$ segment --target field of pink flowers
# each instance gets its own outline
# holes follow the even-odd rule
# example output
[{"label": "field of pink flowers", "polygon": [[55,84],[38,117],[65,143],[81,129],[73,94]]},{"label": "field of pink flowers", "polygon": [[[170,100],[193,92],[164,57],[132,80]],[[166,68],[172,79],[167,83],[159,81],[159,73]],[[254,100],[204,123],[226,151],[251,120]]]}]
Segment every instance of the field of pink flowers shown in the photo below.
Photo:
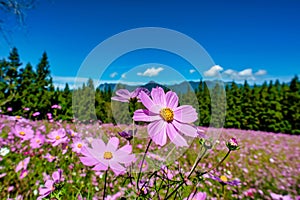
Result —
[{"label": "field of pink flowers", "polygon": [[[90,167],[83,164],[80,159],[81,155],[80,149],[97,137],[118,137],[123,146],[128,142],[119,135],[120,129],[111,124],[74,126],[63,122],[29,121],[17,116],[0,116],[0,131],[1,135],[0,142],[0,199],[35,199],[45,193],[45,189],[49,193],[46,198],[67,199],[102,199],[104,184],[105,172],[98,170],[94,170]],[[300,137],[291,135],[229,129],[224,129],[214,148],[197,164],[196,173],[206,171],[218,164],[228,150],[224,142],[233,137],[237,139],[241,149],[232,152],[226,160],[215,169],[201,177],[188,180],[185,187],[175,199],[186,198],[194,191],[198,193],[197,199],[202,199],[199,192],[205,193],[208,199],[299,199],[300,191]],[[107,178],[106,199],[119,199],[123,197],[129,199],[159,199],[165,199],[166,192],[170,193],[174,188],[170,180],[169,188],[162,188],[156,195],[151,189],[154,183],[147,185],[149,193],[146,197],[147,189],[143,190],[143,195],[138,194],[135,182],[125,179],[123,174],[116,176],[113,171],[108,171]],[[167,173],[170,179],[175,176],[174,180],[180,181],[179,170],[189,172],[198,154],[194,149],[198,149],[199,144],[196,139],[182,157],[172,164],[161,168],[156,175]],[[138,144],[135,151],[143,151],[147,145],[147,138]],[[146,127],[140,126],[138,130],[145,131]],[[230,185],[230,181],[235,181],[238,183]],[[206,128],[201,128],[205,135]],[[150,148],[157,148],[154,143]]]}]

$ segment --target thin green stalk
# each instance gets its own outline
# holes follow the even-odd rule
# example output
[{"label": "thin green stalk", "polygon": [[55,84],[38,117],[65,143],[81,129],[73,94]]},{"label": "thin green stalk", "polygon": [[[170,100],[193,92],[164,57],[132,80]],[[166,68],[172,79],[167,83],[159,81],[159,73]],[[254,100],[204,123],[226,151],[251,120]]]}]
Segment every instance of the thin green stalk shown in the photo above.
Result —
[{"label": "thin green stalk", "polygon": [[231,151],[232,150],[229,150],[222,160],[216,165],[218,166],[213,167],[210,169],[206,171],[201,173],[200,176],[201,176],[208,173],[214,169],[217,169],[225,160],[229,155]]},{"label": "thin green stalk", "polygon": [[[204,151],[197,161],[196,164],[195,164],[187,177],[188,180],[196,168],[199,163],[202,159],[206,153],[207,152],[207,148],[206,147]],[[170,198],[174,193],[178,191],[181,186],[187,181],[185,180],[184,180],[171,192],[172,193],[168,195],[165,199],[166,200]]]},{"label": "thin green stalk", "polygon": [[103,196],[103,200],[105,199],[106,195],[106,186],[107,178],[107,174],[108,170],[106,170],[105,172],[105,176],[104,180],[105,178],[104,187]]},{"label": "thin green stalk", "polygon": [[140,167],[138,176],[136,184],[137,186],[137,190],[139,191],[140,190],[139,186],[140,176],[141,178],[141,173],[145,158],[150,146],[152,142],[152,139],[150,139],[146,148],[145,152],[143,156],[142,162]]}]

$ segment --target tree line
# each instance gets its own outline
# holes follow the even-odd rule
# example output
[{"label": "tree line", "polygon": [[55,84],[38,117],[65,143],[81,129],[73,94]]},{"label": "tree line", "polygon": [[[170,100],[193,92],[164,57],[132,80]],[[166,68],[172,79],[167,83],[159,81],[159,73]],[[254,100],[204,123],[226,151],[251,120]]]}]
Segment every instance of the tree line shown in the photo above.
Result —
[{"label": "tree line", "polygon": [[[55,120],[64,120],[71,121],[75,118],[82,121],[93,120],[99,120],[105,123],[114,123],[118,122],[131,123],[125,118],[128,118],[128,110],[131,110],[127,105],[111,101],[111,97],[114,93],[114,88],[110,88],[103,90],[95,87],[91,78],[82,87],[72,90],[67,83],[64,89],[55,88],[51,75],[49,61],[46,52],[43,53],[39,62],[34,68],[29,62],[25,66],[21,63],[17,48],[13,48],[9,54],[8,58],[0,60],[0,114],[17,115],[32,119],[47,119],[47,113],[52,113]],[[218,83],[210,90],[204,81],[200,81],[197,91],[189,91],[184,94],[179,94],[180,98],[185,102],[195,105],[195,100],[198,107],[199,116],[198,125],[203,126],[209,126],[278,132],[294,134],[300,134],[300,83],[299,79],[296,75],[289,83],[281,83],[277,80],[275,81],[265,82],[261,85],[256,85],[250,86],[246,80],[243,85],[233,82],[225,84],[225,90]],[[61,109],[56,109],[50,108],[54,105],[60,105]],[[39,115],[33,114],[39,111]],[[196,95],[196,99],[191,98]]]}]

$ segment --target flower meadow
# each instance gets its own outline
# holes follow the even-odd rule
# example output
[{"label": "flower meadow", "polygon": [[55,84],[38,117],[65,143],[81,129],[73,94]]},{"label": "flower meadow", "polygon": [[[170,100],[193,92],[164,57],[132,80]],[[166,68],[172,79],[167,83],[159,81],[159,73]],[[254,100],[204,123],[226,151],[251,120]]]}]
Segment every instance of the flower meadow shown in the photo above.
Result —
[{"label": "flower meadow", "polygon": [[[48,121],[32,121],[19,116],[0,115],[0,199],[178,199],[195,200],[213,199],[300,199],[300,137],[295,135],[233,129],[217,129],[206,127],[199,127],[195,124],[198,114],[195,108],[190,105],[180,105],[178,95],[171,91],[165,92],[160,86],[149,91],[142,87],[130,92],[124,89],[118,90],[111,100],[130,105],[132,124],[103,124],[98,121],[84,123],[74,120],[74,123],[53,120],[56,112],[46,114],[50,116]],[[52,105],[53,111],[60,109],[60,105]],[[213,139],[211,135],[220,135]]]}]

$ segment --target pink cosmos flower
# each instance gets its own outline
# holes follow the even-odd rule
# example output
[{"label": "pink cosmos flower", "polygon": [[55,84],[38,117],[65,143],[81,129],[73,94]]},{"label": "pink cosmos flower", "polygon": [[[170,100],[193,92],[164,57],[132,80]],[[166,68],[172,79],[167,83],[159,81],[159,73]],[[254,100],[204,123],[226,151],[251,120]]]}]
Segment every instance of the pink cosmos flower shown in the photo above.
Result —
[{"label": "pink cosmos flower", "polygon": [[71,129],[67,129],[66,133],[67,132],[72,138],[74,137],[78,137],[79,135],[80,134],[76,132]]},{"label": "pink cosmos flower", "polygon": [[52,173],[52,178],[54,182],[54,183],[58,183],[62,181],[63,180],[62,177],[63,170],[62,169],[58,169],[58,170]]},{"label": "pink cosmos flower", "polygon": [[77,139],[74,139],[72,145],[71,144],[72,150],[73,152],[80,153],[82,148],[86,146],[87,146],[85,142],[81,140]]},{"label": "pink cosmos flower", "polygon": [[45,136],[41,134],[38,134],[30,140],[30,147],[34,149],[39,148],[43,145],[45,140]]},{"label": "pink cosmos flower", "polygon": [[133,120],[140,121],[151,122],[147,127],[150,138],[158,145],[163,146],[167,143],[167,137],[177,146],[188,146],[186,140],[182,137],[180,133],[184,134],[191,137],[197,137],[197,129],[191,124],[197,120],[197,112],[193,107],[188,105],[178,106],[178,95],[174,92],[170,91],[165,94],[164,90],[160,87],[152,88],[151,95],[152,99],[144,92],[142,90],[139,96],[142,103],[147,109],[139,109],[134,112]]},{"label": "pink cosmos flower", "polygon": [[66,133],[64,129],[62,127],[61,129],[55,130],[51,132],[48,135],[48,139],[49,137],[48,141],[52,143],[52,146],[56,146],[62,143],[64,143],[69,139],[66,137]]},{"label": "pink cosmos flower", "polygon": [[108,140],[107,146],[101,139],[94,139],[91,144],[92,148],[86,147],[82,148],[81,153],[85,156],[80,158],[82,163],[87,166],[95,166],[92,170],[98,171],[102,171],[107,170],[109,166],[115,174],[118,175],[125,172],[127,166],[128,166],[135,160],[135,156],[131,154],[132,150],[132,145],[127,144],[119,149],[117,149],[119,144],[119,140],[117,137],[113,137]]},{"label": "pink cosmos flower", "polygon": [[29,139],[33,138],[34,134],[34,132],[31,128],[30,126],[24,127],[17,125],[12,129],[12,132],[18,137],[22,139],[22,141],[31,140]]},{"label": "pink cosmos flower", "polygon": [[105,198],[105,200],[115,200],[120,199],[120,196],[121,198],[123,194],[121,193],[123,192],[117,192],[116,194],[112,195],[107,195]]},{"label": "pink cosmos flower", "polygon": [[13,109],[10,107],[8,107],[7,110],[9,112],[11,112]]},{"label": "pink cosmos flower", "polygon": [[292,200],[292,198],[288,195],[284,195],[276,194],[271,192],[270,194],[273,200]]},{"label": "pink cosmos flower", "polygon": [[41,115],[40,114],[40,112],[36,112],[31,115],[34,117]]},{"label": "pink cosmos flower", "polygon": [[67,139],[65,143],[62,144],[62,153],[64,156],[65,152],[66,154],[69,149],[69,144],[68,146],[69,139]]},{"label": "pink cosmos flower", "polygon": [[61,109],[61,106],[56,104],[54,105],[52,105],[51,108],[54,109]]},{"label": "pink cosmos flower", "polygon": [[172,171],[167,168],[169,167],[165,166],[162,166],[161,168],[163,175],[169,179],[170,180],[172,180],[173,176]]},{"label": "pink cosmos flower", "polygon": [[8,120],[20,122],[24,123],[28,123],[30,121],[26,119],[21,116],[10,116],[9,115]]},{"label": "pink cosmos flower", "polygon": [[51,162],[57,158],[56,156],[52,156],[52,155],[48,153],[44,156],[42,157],[45,158],[50,162]]},{"label": "pink cosmos flower", "polygon": [[39,189],[39,193],[40,195],[37,199],[37,200],[41,200],[45,197],[49,195],[49,194],[55,190],[54,183],[54,181],[52,180],[47,180],[45,183],[44,187],[40,187]]},{"label": "pink cosmos flower", "polygon": [[22,169],[26,170],[30,160],[30,157],[25,158],[24,160],[20,161],[16,167],[15,172],[17,172]]},{"label": "pink cosmos flower", "polygon": [[184,200],[205,200],[206,198],[206,193],[204,192],[193,193],[195,192],[191,193],[187,198],[184,198]]},{"label": "pink cosmos flower", "polygon": [[127,103],[131,100],[137,98],[138,98],[139,95],[141,91],[145,92],[149,94],[150,92],[149,93],[148,89],[139,87],[140,88],[136,88],[133,92],[129,92],[128,90],[124,89],[120,89],[116,91],[116,95],[118,95],[113,97],[110,99],[117,101],[123,102],[127,102]]},{"label": "pink cosmos flower", "polygon": [[62,178],[62,171],[61,169],[57,169],[59,170],[52,173],[52,179],[50,178],[47,180],[46,181],[44,187],[40,187],[39,190],[39,192],[40,196],[36,199],[39,200],[40,200],[47,196],[52,192],[55,190],[55,184],[56,184],[63,181]]},{"label": "pink cosmos flower", "polygon": [[22,170],[19,177],[21,179],[25,178],[28,174],[28,170],[24,169],[26,170]]},{"label": "pink cosmos flower", "polygon": [[46,114],[49,120],[53,119],[52,118],[52,113],[48,113]]},{"label": "pink cosmos flower", "polygon": [[6,173],[2,173],[1,175],[0,173],[0,178],[2,178],[6,176],[8,174]]}]

